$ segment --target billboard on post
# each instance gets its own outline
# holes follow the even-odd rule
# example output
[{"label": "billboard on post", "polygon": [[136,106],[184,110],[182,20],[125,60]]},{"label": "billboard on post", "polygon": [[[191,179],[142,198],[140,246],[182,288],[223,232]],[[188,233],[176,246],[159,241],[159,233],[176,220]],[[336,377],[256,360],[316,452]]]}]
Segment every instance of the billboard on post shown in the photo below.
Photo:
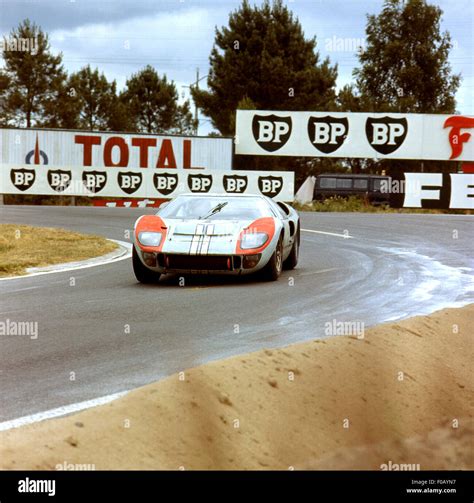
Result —
[{"label": "billboard on post", "polygon": [[233,139],[229,138],[150,135],[31,129],[0,129],[1,193],[9,194],[59,195],[117,198],[171,198],[183,192],[206,193],[258,193],[280,200],[292,201],[294,193],[294,172],[232,171]]},{"label": "billboard on post", "polygon": [[0,164],[14,164],[49,165],[71,168],[95,167],[100,168],[114,167],[127,168],[190,169],[232,170],[233,138],[222,138],[156,135],[145,134],[31,129],[0,129]]},{"label": "billboard on post", "polygon": [[474,117],[455,115],[381,113],[297,112],[246,110],[238,110],[236,122],[236,154],[247,155],[269,155],[306,157],[373,158],[468,161],[474,161],[474,142],[471,138],[470,130],[474,130]]}]

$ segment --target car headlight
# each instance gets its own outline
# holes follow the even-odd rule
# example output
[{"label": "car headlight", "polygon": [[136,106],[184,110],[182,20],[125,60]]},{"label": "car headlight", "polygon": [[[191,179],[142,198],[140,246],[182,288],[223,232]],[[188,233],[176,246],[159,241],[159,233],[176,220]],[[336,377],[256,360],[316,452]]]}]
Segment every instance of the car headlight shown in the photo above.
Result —
[{"label": "car headlight", "polygon": [[261,232],[252,233],[246,233],[242,235],[240,247],[243,249],[251,249],[258,248],[262,246],[266,243],[268,239],[268,234]]},{"label": "car headlight", "polygon": [[162,237],[162,234],[157,232],[140,232],[138,235],[138,240],[142,245],[147,246],[155,246],[155,247],[160,245]]}]

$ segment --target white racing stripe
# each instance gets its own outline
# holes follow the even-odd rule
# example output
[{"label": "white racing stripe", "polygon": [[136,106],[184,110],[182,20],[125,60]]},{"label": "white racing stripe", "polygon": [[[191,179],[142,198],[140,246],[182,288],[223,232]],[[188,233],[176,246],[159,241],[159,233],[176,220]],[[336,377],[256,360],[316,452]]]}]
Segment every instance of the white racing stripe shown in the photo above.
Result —
[{"label": "white racing stripe", "polygon": [[342,238],[347,239],[353,239],[353,236],[348,235],[344,234],[331,233],[331,232],[318,231],[310,229],[302,229],[300,230],[304,232],[315,233],[320,234],[333,236]]},{"label": "white racing stripe", "polygon": [[115,242],[124,248],[126,248],[126,251],[120,255],[107,259],[101,259],[101,257],[97,257],[87,260],[75,263],[69,263],[59,264],[52,266],[47,267],[54,267],[54,270],[50,270],[34,272],[24,275],[0,278],[0,281],[7,281],[43,275],[47,274],[51,274],[95,267],[128,259],[131,257],[133,244],[122,241],[110,239],[109,241]]},{"label": "white racing stripe", "polygon": [[211,237],[214,231],[214,224],[208,224],[206,228],[205,234],[206,234],[202,241],[201,242],[201,247],[199,251],[200,254],[207,254],[209,249]]},{"label": "white racing stripe", "polygon": [[199,245],[201,244],[201,241],[204,237],[204,225],[202,224],[197,224],[190,248],[190,254],[193,255],[198,254]]},{"label": "white racing stripe", "polygon": [[0,431],[3,431],[50,419],[66,415],[93,407],[106,404],[123,396],[129,392],[125,391],[98,398],[64,406],[38,413],[7,421],[0,423]]}]

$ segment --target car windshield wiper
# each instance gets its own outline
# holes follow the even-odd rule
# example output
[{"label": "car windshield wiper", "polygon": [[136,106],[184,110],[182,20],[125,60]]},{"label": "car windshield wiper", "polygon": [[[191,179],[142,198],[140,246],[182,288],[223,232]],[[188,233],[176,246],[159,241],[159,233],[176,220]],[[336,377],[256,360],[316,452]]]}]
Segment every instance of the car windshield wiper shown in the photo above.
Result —
[{"label": "car windshield wiper", "polygon": [[224,202],[222,203],[221,203],[216,206],[206,214],[203,216],[199,217],[199,219],[204,219],[208,218],[213,215],[221,211],[228,203],[229,202]]}]

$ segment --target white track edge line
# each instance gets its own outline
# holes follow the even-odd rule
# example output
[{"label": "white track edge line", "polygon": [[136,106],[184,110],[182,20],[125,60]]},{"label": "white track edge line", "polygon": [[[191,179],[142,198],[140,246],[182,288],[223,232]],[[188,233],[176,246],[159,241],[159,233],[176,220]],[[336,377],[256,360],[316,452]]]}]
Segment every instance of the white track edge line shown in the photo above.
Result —
[{"label": "white track edge line", "polygon": [[78,412],[93,407],[106,404],[119,398],[125,395],[129,391],[125,391],[97,398],[60,407],[10,420],[0,423],[0,432],[34,423],[66,415],[74,412]]},{"label": "white track edge line", "polygon": [[333,233],[329,232],[320,231],[309,229],[301,229],[301,231],[305,232],[314,233],[339,237],[346,239],[353,239],[353,236],[342,234]]}]

